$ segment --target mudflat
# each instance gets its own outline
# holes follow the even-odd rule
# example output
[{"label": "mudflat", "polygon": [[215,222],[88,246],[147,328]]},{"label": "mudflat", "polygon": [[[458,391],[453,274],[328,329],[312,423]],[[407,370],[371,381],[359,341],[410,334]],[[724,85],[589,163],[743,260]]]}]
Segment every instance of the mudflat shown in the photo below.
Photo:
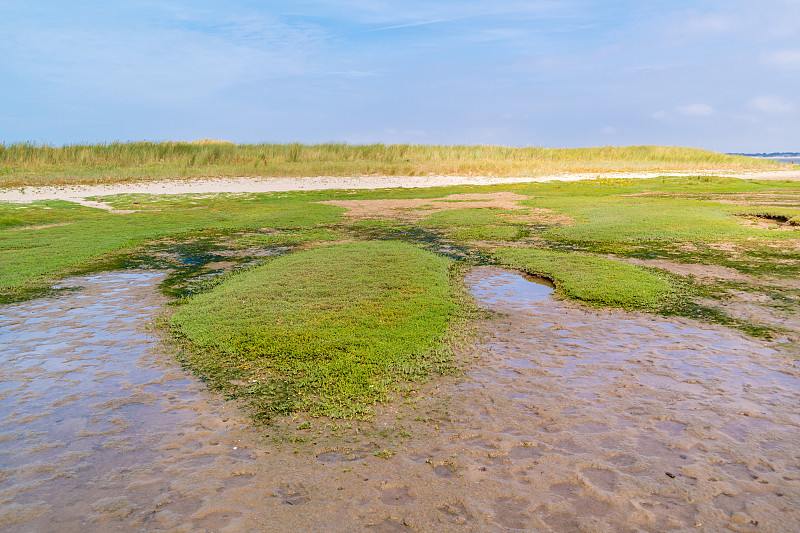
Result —
[{"label": "mudflat", "polygon": [[735,531],[788,531],[800,518],[800,466],[797,462],[800,422],[796,409],[800,368],[771,347],[729,329],[688,320],[622,312],[603,312],[550,298],[551,287],[535,284],[516,273],[492,267],[477,267],[467,274],[466,283],[479,302],[497,314],[481,324],[481,340],[470,353],[479,353],[463,375],[427,384],[412,407],[379,409],[367,432],[336,445],[308,440],[273,442],[263,429],[253,428],[236,407],[204,389],[161,350],[158,337],[142,329],[142,322],[155,316],[165,302],[154,286],[164,275],[153,271],[114,272],[66,281],[86,287],[81,292],[4,306],[2,324],[4,388],[3,455],[3,509],[0,520],[7,532],[57,528],[61,531],[191,530],[196,531],[525,531],[652,531],[729,528]]},{"label": "mudflat", "polygon": [[[0,306],[0,409],[0,522],[4,530],[379,531],[651,531],[682,530],[787,531],[800,520],[799,402],[797,183],[735,180],[713,176],[621,180],[602,176],[596,180],[423,189],[227,194],[69,196],[68,201],[4,205],[0,270],[9,303]],[[399,241],[408,254],[448,263],[437,288],[468,292],[457,304],[470,309],[472,336],[452,346],[455,372],[404,383],[390,402],[365,405],[366,419],[314,417],[301,408],[259,426],[245,404],[208,390],[202,382],[229,384],[226,394],[259,390],[261,374],[235,358],[215,376],[184,371],[162,318],[176,304],[191,313],[195,295],[226,296],[234,277],[250,292],[276,272],[292,274],[293,298],[303,306],[305,266],[336,285],[329,263],[340,252],[362,264],[378,241]],[[368,272],[377,292],[421,294],[432,287],[397,282],[378,265]],[[209,320],[241,320],[266,314],[235,311],[248,294],[232,291],[238,298]],[[315,287],[320,313],[342,308],[344,294]],[[358,323],[343,321],[344,339]],[[546,276],[548,284],[521,272]],[[347,358],[347,343],[335,345]],[[269,319],[290,321],[292,313]]]}]

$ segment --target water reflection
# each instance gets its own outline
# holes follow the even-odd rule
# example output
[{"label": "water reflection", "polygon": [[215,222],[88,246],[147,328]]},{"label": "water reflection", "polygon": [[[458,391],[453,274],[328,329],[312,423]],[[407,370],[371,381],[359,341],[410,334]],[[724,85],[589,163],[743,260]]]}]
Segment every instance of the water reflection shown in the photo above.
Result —
[{"label": "water reflection", "polygon": [[[70,280],[65,284],[85,286],[83,290],[55,298],[46,298],[3,306],[0,318],[0,525],[5,530],[35,531],[52,530],[66,531],[107,530],[110,521],[123,519],[132,524],[161,498],[162,504],[190,501],[170,489],[170,480],[157,463],[183,450],[184,445],[172,442],[172,450],[164,451],[167,436],[194,429],[199,420],[191,404],[204,402],[201,387],[174,364],[152,349],[158,345],[144,327],[162,308],[165,300],[154,288],[166,275],[157,271],[129,271],[107,273]],[[185,445],[196,449],[202,445],[202,438]],[[136,482],[143,483],[139,488],[130,488]]]},{"label": "water reflection", "polygon": [[493,269],[494,276],[476,279],[471,287],[471,291],[474,296],[490,305],[497,305],[501,303],[512,306],[524,306],[547,299],[554,289],[554,285],[544,278],[529,276],[517,272]]},{"label": "water reflection", "polygon": [[332,446],[314,440],[325,421],[304,425],[289,419],[300,440],[281,445],[247,429],[236,408],[207,393],[158,350],[157,340],[141,327],[159,312],[165,300],[155,289],[163,273],[140,271],[109,273],[75,280],[86,287],[82,292],[0,307],[0,527],[5,531],[390,531],[399,530],[438,531],[634,531],[699,530],[790,531],[800,520],[800,414],[800,370],[764,344],[727,329],[683,320],[584,308],[547,297],[551,290],[504,270],[480,266],[466,277],[477,298],[502,313],[486,322],[478,359],[459,377],[431,381],[398,402],[383,407],[362,431]]}]

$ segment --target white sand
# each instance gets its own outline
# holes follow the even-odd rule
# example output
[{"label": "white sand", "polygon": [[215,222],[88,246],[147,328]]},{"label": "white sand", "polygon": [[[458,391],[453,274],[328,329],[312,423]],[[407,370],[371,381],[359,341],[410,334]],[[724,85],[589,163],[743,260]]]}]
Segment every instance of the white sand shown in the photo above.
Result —
[{"label": "white sand", "polygon": [[60,200],[71,201],[93,207],[112,209],[106,203],[89,201],[85,198],[124,194],[154,194],[163,195],[233,193],[254,193],[311,190],[346,189],[415,188],[457,185],[486,185],[508,183],[559,181],[572,181],[603,178],[649,178],[663,176],[712,175],[737,177],[745,179],[783,179],[800,180],[800,171],[749,172],[738,171],[644,172],[565,173],[538,177],[445,176],[364,176],[342,177],[266,178],[200,178],[118,183],[107,185],[86,185],[27,187],[0,189],[0,202],[27,203],[40,200]]}]

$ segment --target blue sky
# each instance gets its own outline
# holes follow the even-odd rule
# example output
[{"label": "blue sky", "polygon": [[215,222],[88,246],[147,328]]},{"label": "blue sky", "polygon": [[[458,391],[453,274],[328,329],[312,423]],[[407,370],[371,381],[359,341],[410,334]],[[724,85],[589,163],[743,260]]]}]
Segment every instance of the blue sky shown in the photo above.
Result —
[{"label": "blue sky", "polygon": [[211,137],[239,142],[472,143],[554,147],[643,144],[695,146],[721,151],[798,151],[800,143],[800,0],[650,1],[427,0],[259,1],[58,1],[0,0],[0,142],[30,141],[56,144],[137,140],[189,140]]}]

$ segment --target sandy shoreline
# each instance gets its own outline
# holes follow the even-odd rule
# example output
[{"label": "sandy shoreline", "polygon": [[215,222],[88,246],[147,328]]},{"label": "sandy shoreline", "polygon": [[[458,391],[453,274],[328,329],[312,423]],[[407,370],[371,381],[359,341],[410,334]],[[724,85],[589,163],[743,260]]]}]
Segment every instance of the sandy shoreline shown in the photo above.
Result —
[{"label": "sandy shoreline", "polygon": [[[62,200],[90,204],[84,200],[90,197],[123,194],[164,194],[168,195],[193,194],[286,192],[308,190],[403,188],[420,188],[459,185],[491,185],[495,184],[558,181],[573,181],[603,178],[642,179],[663,176],[715,175],[754,179],[800,180],[800,170],[756,172],[745,171],[639,172],[567,173],[533,177],[453,176],[378,176],[279,178],[237,178],[179,179],[99,185],[75,185],[32,187],[21,187],[0,189],[0,202],[25,203],[44,200]],[[95,208],[104,206],[91,203]]]}]

